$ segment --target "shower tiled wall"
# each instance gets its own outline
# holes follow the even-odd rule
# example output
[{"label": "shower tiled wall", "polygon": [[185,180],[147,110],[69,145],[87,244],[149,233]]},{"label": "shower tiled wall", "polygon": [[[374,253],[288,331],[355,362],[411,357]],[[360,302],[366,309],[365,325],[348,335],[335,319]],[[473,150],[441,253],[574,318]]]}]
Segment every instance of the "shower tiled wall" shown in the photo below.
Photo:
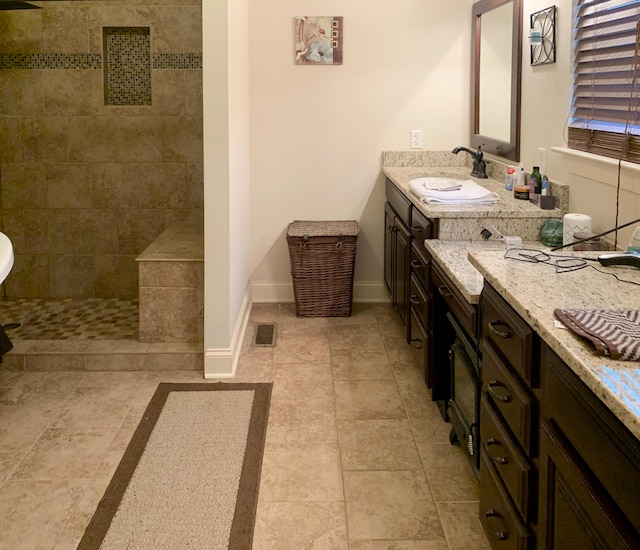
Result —
[{"label": "shower tiled wall", "polygon": [[[16,257],[14,269],[4,285],[6,297],[136,298],[138,294],[138,271],[135,259],[169,224],[203,217],[201,1],[179,0],[179,5],[144,4],[144,0],[133,5],[107,2],[44,2],[42,10],[0,11],[0,229],[13,240]],[[105,105],[103,27],[148,27],[151,64],[151,105],[119,106]]]}]

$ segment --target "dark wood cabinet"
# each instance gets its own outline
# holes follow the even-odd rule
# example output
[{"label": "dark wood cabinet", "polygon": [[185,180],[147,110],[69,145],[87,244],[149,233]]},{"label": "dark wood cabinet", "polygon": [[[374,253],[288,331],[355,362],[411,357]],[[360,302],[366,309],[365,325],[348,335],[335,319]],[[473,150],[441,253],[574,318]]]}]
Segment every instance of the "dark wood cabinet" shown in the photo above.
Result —
[{"label": "dark wood cabinet", "polygon": [[[534,548],[537,516],[537,470],[535,466],[538,448],[539,404],[530,381],[538,378],[538,364],[532,359],[538,355],[532,351],[538,343],[537,337],[528,325],[490,285],[485,282],[481,301],[479,329],[481,338],[479,347],[482,367],[481,430],[480,517],[492,548],[520,548],[527,550]],[[486,500],[496,499],[492,495],[503,495],[499,509],[493,511],[499,517],[488,516]],[[500,525],[500,520],[508,525],[511,535],[500,538],[496,525]]]},{"label": "dark wood cabinet", "polygon": [[637,489],[640,485],[640,443],[564,362],[545,344],[541,354],[542,369],[541,400],[542,420],[540,434],[540,548],[545,550],[571,548],[592,549],[609,548],[613,549],[640,548],[640,512]]}]

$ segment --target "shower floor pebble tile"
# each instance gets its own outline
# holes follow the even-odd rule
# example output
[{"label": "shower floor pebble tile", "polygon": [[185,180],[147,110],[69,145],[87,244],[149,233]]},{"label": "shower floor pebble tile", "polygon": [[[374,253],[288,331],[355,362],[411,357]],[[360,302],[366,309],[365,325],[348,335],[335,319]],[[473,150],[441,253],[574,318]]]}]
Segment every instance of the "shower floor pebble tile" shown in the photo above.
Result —
[{"label": "shower floor pebble tile", "polygon": [[[138,340],[138,301],[118,299],[87,299],[83,300],[71,299],[21,299],[0,300],[0,324],[4,326],[7,333],[11,339],[36,340]],[[11,328],[11,324],[19,324],[18,328]]]}]

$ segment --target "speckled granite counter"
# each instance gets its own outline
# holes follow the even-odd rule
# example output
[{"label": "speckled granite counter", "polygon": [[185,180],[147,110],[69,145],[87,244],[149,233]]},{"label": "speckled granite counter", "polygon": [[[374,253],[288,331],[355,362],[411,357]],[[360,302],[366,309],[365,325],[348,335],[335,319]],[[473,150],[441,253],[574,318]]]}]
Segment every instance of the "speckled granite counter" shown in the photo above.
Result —
[{"label": "speckled granite counter", "polygon": [[[423,152],[383,152],[383,172],[387,177],[425,216],[439,220],[439,230],[438,237],[442,240],[481,239],[480,232],[486,225],[494,225],[504,234],[521,236],[525,240],[533,240],[538,237],[538,233],[545,219],[551,217],[562,217],[564,213],[560,208],[568,208],[568,189],[564,186],[557,186],[557,199],[560,207],[553,210],[543,210],[528,201],[514,199],[513,194],[504,189],[501,172],[497,167],[498,163],[492,160],[487,173],[495,175],[486,179],[471,178],[469,166],[465,165],[466,153],[456,155],[446,152],[421,151]],[[489,190],[497,193],[500,199],[496,204],[470,204],[455,205],[427,204],[421,201],[409,190],[409,183],[411,179],[424,176],[439,176],[470,179]],[[493,179],[500,176],[501,180]]]},{"label": "speckled granite counter", "polygon": [[[620,278],[640,284],[640,270],[621,268],[605,268],[594,262],[599,272],[590,267],[578,271],[559,273],[550,265],[521,262],[504,258],[504,250],[486,251],[469,251],[469,261],[539,335],[569,366],[636,437],[640,438],[640,363],[616,361],[596,355],[588,343],[581,339],[568,329],[555,327],[554,308],[623,309],[640,309],[640,287],[618,281],[610,274],[614,273]],[[598,252],[582,253],[578,254],[597,258]]]},{"label": "speckled granite counter", "polygon": [[[468,240],[462,241],[445,241],[437,239],[429,239],[424,242],[426,250],[431,254],[434,260],[451,280],[469,303],[478,305],[484,282],[482,274],[470,263],[468,258],[469,252],[494,250],[501,251],[503,255],[508,248],[502,241],[492,240],[472,241]],[[527,247],[543,248],[542,242],[524,242]]]}]

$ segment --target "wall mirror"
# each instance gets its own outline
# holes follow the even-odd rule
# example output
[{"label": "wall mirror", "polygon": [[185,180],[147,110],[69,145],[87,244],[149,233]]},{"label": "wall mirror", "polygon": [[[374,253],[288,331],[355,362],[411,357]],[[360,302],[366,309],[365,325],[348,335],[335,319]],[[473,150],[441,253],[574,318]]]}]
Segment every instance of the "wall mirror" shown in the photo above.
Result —
[{"label": "wall mirror", "polygon": [[471,69],[471,145],[475,148],[481,146],[483,151],[514,161],[520,161],[520,111],[522,56],[522,0],[481,0],[473,5],[472,16]]}]

